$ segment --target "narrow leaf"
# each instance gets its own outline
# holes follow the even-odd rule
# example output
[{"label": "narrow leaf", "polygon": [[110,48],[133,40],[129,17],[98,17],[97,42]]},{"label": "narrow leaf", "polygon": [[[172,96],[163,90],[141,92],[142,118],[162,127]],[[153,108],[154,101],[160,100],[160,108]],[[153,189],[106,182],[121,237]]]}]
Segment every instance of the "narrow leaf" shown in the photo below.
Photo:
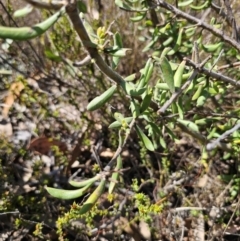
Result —
[{"label": "narrow leaf", "polygon": [[199,129],[197,125],[191,121],[187,120],[179,119],[177,119],[177,123],[178,122],[183,125],[190,129],[191,130],[197,132],[199,132]]},{"label": "narrow leaf", "polygon": [[136,130],[139,137],[147,149],[151,151],[154,151],[154,147],[152,143],[148,137],[146,136],[138,125],[136,125]]},{"label": "narrow leaf", "polygon": [[93,184],[94,182],[100,179],[101,175],[96,175],[95,177],[85,180],[81,181],[77,181],[71,180],[70,179],[69,184],[73,186],[73,187],[77,187],[77,188],[81,187],[85,187],[87,185]]},{"label": "narrow leaf", "polygon": [[165,83],[167,83],[168,86],[171,92],[174,93],[175,91],[174,81],[174,77],[172,69],[170,64],[166,57],[162,57],[164,58],[161,58],[160,69],[161,67],[162,77]]},{"label": "narrow leaf", "polygon": [[45,188],[50,195],[56,198],[67,200],[74,199],[80,197],[86,193],[86,192],[93,183],[90,183],[90,184],[86,186],[83,188],[75,190],[67,190],[59,189],[48,187]]},{"label": "narrow leaf", "polygon": [[15,11],[13,15],[14,18],[24,17],[25,16],[31,12],[32,12],[33,8],[32,5],[28,4],[23,8]]}]

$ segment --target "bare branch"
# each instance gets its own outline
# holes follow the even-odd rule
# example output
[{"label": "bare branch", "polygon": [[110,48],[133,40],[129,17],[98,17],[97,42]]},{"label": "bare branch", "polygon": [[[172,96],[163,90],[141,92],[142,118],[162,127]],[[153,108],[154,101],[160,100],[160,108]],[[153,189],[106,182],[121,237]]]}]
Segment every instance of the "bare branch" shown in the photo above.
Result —
[{"label": "bare branch", "polygon": [[239,129],[240,129],[240,123],[237,124],[231,129],[223,133],[222,135],[212,142],[207,144],[206,148],[209,152],[210,151],[219,146],[220,145],[220,141],[224,140],[227,137]]},{"label": "bare branch", "polygon": [[240,62],[236,62],[234,63],[233,63],[221,66],[217,68],[217,70],[221,70],[226,69],[233,67],[239,67],[240,66]]}]

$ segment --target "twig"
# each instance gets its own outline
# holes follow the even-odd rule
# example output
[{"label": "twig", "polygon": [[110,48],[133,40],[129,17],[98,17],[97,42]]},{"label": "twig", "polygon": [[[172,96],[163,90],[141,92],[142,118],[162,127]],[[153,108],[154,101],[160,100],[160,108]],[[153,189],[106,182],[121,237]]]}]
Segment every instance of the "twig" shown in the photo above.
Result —
[{"label": "twig", "polygon": [[225,11],[223,11],[223,8],[218,6],[219,5],[214,4],[216,3],[211,2],[211,8],[218,14],[223,18],[227,20],[228,23],[231,27],[231,21],[230,16],[227,15]]},{"label": "twig", "polygon": [[181,232],[180,241],[182,241],[184,237],[184,223],[182,217],[181,219],[182,228]]},{"label": "twig", "polygon": [[219,137],[211,143],[208,143],[206,147],[207,150],[210,151],[214,149],[215,148],[220,145],[220,141],[222,141],[223,140],[234,132],[238,130],[240,127],[240,123],[237,124],[231,129],[225,132]]},{"label": "twig", "polygon": [[233,67],[237,67],[240,66],[240,62],[236,62],[234,63],[233,63],[221,66],[217,68],[217,70],[221,70],[226,69]]},{"label": "twig", "polygon": [[237,204],[228,222],[225,228],[222,233],[222,237],[225,233],[226,235],[226,231],[232,221],[233,218],[237,211],[238,208],[239,210],[240,202],[240,196]]},{"label": "twig", "polygon": [[77,176],[82,170],[82,168],[80,168],[70,176],[68,180],[69,180],[69,181],[74,179],[76,176],[77,178]]},{"label": "twig", "polygon": [[96,65],[100,70],[103,73],[109,78],[113,81],[120,85],[124,85],[125,82],[121,76],[110,68],[105,62],[102,57],[99,53],[97,48],[95,44],[91,42],[90,38],[87,32],[79,15],[77,8],[76,1],[73,2],[75,3],[71,3],[67,5],[66,10],[67,13],[74,27],[74,28],[81,40],[83,45],[88,52],[90,56],[94,61]]},{"label": "twig", "polygon": [[93,156],[95,159],[101,170],[102,170],[102,162],[101,162],[98,154],[95,146],[92,146],[91,150],[93,154]]},{"label": "twig", "polygon": [[[96,44],[93,43],[90,38],[79,15],[77,8],[76,1],[73,1],[73,3],[69,3],[66,7],[66,11],[72,23],[74,28],[81,40],[84,47],[88,52],[92,60],[103,74],[104,74],[112,81],[113,81],[119,85],[121,85],[125,90],[126,84],[126,83],[122,77],[120,75],[107,65],[98,51]],[[158,109],[157,104],[153,101],[152,100],[150,105],[153,109],[157,110]],[[139,99],[139,95],[138,97],[134,97],[134,99]]]},{"label": "twig", "polygon": [[88,54],[83,60],[79,61],[73,63],[73,66],[78,67],[80,67],[86,65],[91,61],[91,58]]},{"label": "twig", "polygon": [[200,63],[199,50],[197,41],[194,41],[193,48],[192,56],[192,60],[198,64]]},{"label": "twig", "polygon": [[164,188],[163,186],[163,190],[165,193],[169,193],[177,190],[179,187],[180,186],[188,179],[188,177],[184,177],[179,180],[173,182],[175,183],[168,185],[167,184]]},{"label": "twig", "polygon": [[[198,63],[193,73],[192,74],[188,79],[178,91],[172,94],[171,98],[158,110],[158,114],[162,113],[166,113],[165,112],[170,105],[175,101],[190,84],[194,78],[195,78],[198,73],[198,68],[202,68],[204,65],[209,59],[210,58],[206,58],[202,63]],[[198,62],[199,60],[198,47],[196,41],[194,44],[194,49],[195,55],[193,57],[194,59],[195,57]],[[183,59],[187,60],[186,58]]]},{"label": "twig", "polygon": [[13,214],[20,214],[20,213],[17,209],[16,211],[12,211],[8,212],[0,213],[0,216],[4,215]]},{"label": "twig", "polygon": [[104,171],[109,172],[114,164],[117,158],[121,153],[123,150],[124,146],[125,146],[128,139],[131,131],[134,126],[135,122],[135,117],[131,122],[129,126],[129,131],[127,132],[122,144],[119,145],[117,150],[116,151],[114,155],[110,161],[106,166],[104,169]]},{"label": "twig", "polygon": [[185,211],[189,211],[194,210],[203,211],[207,210],[207,208],[199,207],[178,207],[176,208],[175,208],[171,210],[170,211],[174,213],[179,212]]},{"label": "twig", "polygon": [[195,69],[191,76],[188,79],[183,85],[177,92],[173,93],[169,100],[158,110],[158,114],[162,114],[166,112],[167,108],[180,96],[185,89],[189,86],[192,81],[196,76],[198,74],[198,70]]},{"label": "twig", "polygon": [[203,22],[202,20],[190,15],[187,13],[182,11],[170,4],[165,1],[161,0],[158,0],[158,5],[170,11],[178,16],[182,17],[185,19],[186,19],[191,22],[195,23],[200,27],[209,31],[214,35],[218,37],[228,43],[233,47],[239,51],[240,51],[240,44],[236,41],[230,37],[224,34],[223,31],[217,29],[208,24]]},{"label": "twig", "polygon": [[224,52],[224,50],[222,49],[219,54],[217,58],[214,62],[210,69],[211,72],[215,66],[220,59],[222,55]]},{"label": "twig", "polygon": [[227,15],[229,19],[232,26],[232,36],[235,40],[239,42],[238,28],[237,27],[236,21],[233,14],[232,9],[230,5],[230,4],[229,0],[224,0],[224,3],[226,7],[227,11]]},{"label": "twig", "polygon": [[203,135],[196,131],[194,131],[189,128],[188,128],[184,125],[178,122],[176,122],[176,125],[184,132],[188,134],[196,139],[203,145],[205,145],[207,142],[207,138]]},{"label": "twig", "polygon": [[[185,207],[179,207],[171,209],[170,210],[172,213],[188,211],[196,210],[199,211],[207,211],[208,213],[215,212],[213,213],[218,213],[222,211],[223,212],[230,212],[232,205],[228,206],[222,207],[218,207],[214,206],[208,208],[204,207],[189,207],[191,206]],[[236,205],[236,208],[234,209],[238,208],[238,204],[234,204]]]},{"label": "twig", "polygon": [[159,22],[157,14],[155,10],[155,8],[153,8],[153,2],[150,0],[148,0],[147,3],[150,8],[149,12],[150,14],[153,25],[155,28],[159,23]]},{"label": "twig", "polygon": [[191,60],[187,58],[186,59],[186,60],[188,64],[189,65],[195,68],[196,69],[198,69],[199,73],[202,73],[208,76],[213,78],[224,82],[229,83],[235,86],[240,87],[240,82],[237,81],[231,78],[226,76],[219,73],[217,73],[206,68],[198,65]]}]

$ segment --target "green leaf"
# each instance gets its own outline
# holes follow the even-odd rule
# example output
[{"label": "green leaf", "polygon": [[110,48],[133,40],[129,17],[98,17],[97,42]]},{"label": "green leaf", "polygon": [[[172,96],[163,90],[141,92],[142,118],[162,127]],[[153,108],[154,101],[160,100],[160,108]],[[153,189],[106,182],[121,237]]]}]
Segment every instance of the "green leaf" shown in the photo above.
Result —
[{"label": "green leaf", "polygon": [[79,12],[86,13],[87,13],[87,7],[85,3],[81,0],[78,0],[77,3],[77,7],[79,11]]},{"label": "green leaf", "polygon": [[167,126],[165,124],[165,129],[168,134],[173,140],[177,140],[177,138],[173,131]]},{"label": "green leaf", "polygon": [[159,127],[160,126],[158,126],[154,123],[152,122],[147,123],[150,125],[153,132],[155,132],[155,134],[161,135],[161,131]]},{"label": "green leaf", "polygon": [[109,185],[109,188],[108,191],[110,195],[113,191],[116,185],[119,178],[119,172],[118,172],[122,167],[123,166],[122,163],[122,159],[120,155],[119,155],[117,159],[117,163],[116,168],[115,168],[111,178],[112,180]]},{"label": "green leaf", "polygon": [[74,199],[80,197],[86,193],[86,192],[93,183],[90,183],[90,184],[80,189],[74,190],[67,190],[59,189],[48,187],[45,188],[50,195],[56,198],[63,199],[63,200],[67,200]]},{"label": "green leaf", "polygon": [[139,137],[143,143],[146,148],[150,151],[154,151],[155,150],[153,145],[149,138],[146,136],[138,125],[136,125],[136,130]]},{"label": "green leaf", "polygon": [[198,132],[199,132],[198,126],[194,123],[192,121],[180,119],[177,119],[177,123],[178,122],[185,126],[193,131]]},{"label": "green leaf", "polygon": [[109,52],[110,55],[113,56],[118,57],[122,57],[126,56],[127,52],[127,51],[131,51],[131,49],[129,48],[120,48],[122,49],[118,49],[114,51]]},{"label": "green leaf", "polygon": [[145,52],[151,49],[151,47],[153,47],[156,42],[157,42],[158,38],[155,38],[149,42],[144,48],[142,51],[143,52]]},{"label": "green leaf", "polygon": [[117,87],[118,86],[114,85],[112,86],[107,90],[99,96],[95,97],[89,104],[88,103],[87,110],[93,111],[100,108],[101,107],[109,101],[112,97],[117,88]]},{"label": "green leaf", "polygon": [[157,83],[156,87],[162,90],[169,90],[169,87],[167,83]]},{"label": "green leaf", "polygon": [[160,64],[162,79],[163,79],[165,83],[167,83],[168,86],[171,92],[174,93],[175,91],[174,81],[174,77],[172,69],[170,64],[167,58],[165,56],[159,61],[161,61]]},{"label": "green leaf", "polygon": [[44,53],[47,58],[51,60],[56,62],[60,62],[62,60],[60,56],[56,55],[50,50],[45,50]]},{"label": "green leaf", "polygon": [[69,183],[71,186],[79,188],[80,187],[86,187],[84,186],[92,184],[101,178],[101,175],[97,175],[94,177],[86,180],[80,181],[78,181],[70,180]]},{"label": "green leaf", "polygon": [[160,135],[159,141],[161,146],[165,149],[167,148],[167,145],[163,137],[161,136]]},{"label": "green leaf", "polygon": [[207,99],[208,97],[209,99],[209,92],[204,89],[201,94],[199,98],[197,100],[197,104],[196,105],[197,107],[202,106],[204,105]]},{"label": "green leaf", "polygon": [[105,189],[106,181],[104,178],[103,181],[102,179],[99,185],[94,191],[88,198],[84,204],[82,206],[81,210],[79,210],[78,214],[81,215],[86,213],[91,209],[101,196],[103,193]]},{"label": "green leaf", "polygon": [[136,100],[132,99],[130,103],[130,107],[133,117],[135,118],[139,117],[140,113],[140,105],[139,104]]},{"label": "green leaf", "polygon": [[[114,35],[114,47],[118,47],[115,49],[122,49],[123,47],[122,39],[120,33],[118,32],[117,31]],[[118,65],[120,61],[120,56],[113,56],[112,59],[112,66],[115,70]]]},{"label": "green leaf", "polygon": [[127,10],[131,10],[131,7],[125,3],[121,0],[115,0],[116,7],[117,6],[120,8]]},{"label": "green leaf", "polygon": [[178,67],[175,73],[173,78],[174,80],[174,85],[176,88],[180,88],[181,87],[183,78],[182,79],[183,73],[185,68],[186,60],[183,60]]},{"label": "green leaf", "polygon": [[114,35],[114,44],[116,47],[117,45],[119,49],[124,47],[123,46],[123,45],[121,36],[119,32],[116,32]]},{"label": "green leaf", "polygon": [[127,123],[128,125],[133,119],[133,117],[125,117],[121,122],[117,121],[114,122],[110,124],[108,128],[117,128],[121,127],[123,122]]},{"label": "green leaf", "polygon": [[112,59],[112,68],[115,69],[116,69],[120,61],[120,57],[113,56]]},{"label": "green leaf", "polygon": [[125,82],[125,81],[121,83],[121,86],[128,95],[133,96],[139,96],[143,94],[147,89],[146,87],[138,89],[136,89],[136,86],[131,82]]},{"label": "green leaf", "polygon": [[179,98],[176,103],[179,115],[180,119],[183,119],[184,115],[183,105],[182,102],[182,98]]},{"label": "green leaf", "polygon": [[32,12],[33,8],[33,6],[29,4],[28,4],[23,8],[15,11],[13,15],[14,18],[24,17],[28,14]]},{"label": "green leaf", "polygon": [[187,0],[183,2],[179,2],[178,5],[178,7],[184,7],[189,5],[194,1],[192,0]]},{"label": "green leaf", "polygon": [[140,12],[135,15],[137,16],[131,17],[130,16],[130,20],[133,22],[138,22],[142,20],[146,17],[147,12]]}]

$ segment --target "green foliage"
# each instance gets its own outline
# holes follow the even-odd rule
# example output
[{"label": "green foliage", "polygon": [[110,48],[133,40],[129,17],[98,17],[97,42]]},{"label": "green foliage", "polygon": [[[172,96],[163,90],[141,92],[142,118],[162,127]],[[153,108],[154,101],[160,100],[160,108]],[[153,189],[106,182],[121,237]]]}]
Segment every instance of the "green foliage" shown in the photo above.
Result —
[{"label": "green foliage", "polygon": [[[50,73],[56,71],[55,81],[65,88],[64,93],[37,90],[29,86],[29,79],[19,75],[14,80],[24,83],[24,88],[13,100],[31,111],[32,116],[42,117],[44,125],[51,120],[50,130],[54,133],[54,124],[61,123],[57,130],[63,134],[76,132],[87,123],[85,143],[89,147],[95,132],[108,133],[107,146],[113,148],[110,160],[99,160],[98,154],[93,151],[97,162],[90,167],[93,177],[88,176],[82,181],[71,180],[69,184],[77,189],[70,189],[67,184],[60,188],[49,187],[56,184],[49,178],[41,180],[41,173],[44,167],[43,161],[35,161],[31,168],[36,178],[40,180],[38,189],[42,195],[45,188],[50,195],[58,199],[77,200],[82,196],[83,200],[81,205],[74,202],[69,211],[63,211],[56,221],[59,238],[64,241],[64,230],[73,219],[84,218],[88,227],[93,227],[95,218],[116,215],[117,207],[106,209],[98,205],[108,186],[108,200],[118,203],[114,195],[119,192],[119,183],[121,178],[121,187],[126,190],[131,189],[131,198],[124,208],[129,211],[129,220],[144,220],[148,223],[153,223],[153,217],[163,212],[168,203],[157,201],[158,195],[166,199],[175,194],[191,205],[200,205],[182,186],[191,186],[202,202],[206,196],[196,189],[202,187],[197,180],[203,175],[213,172],[221,177],[221,181],[228,185],[228,197],[221,201],[223,205],[229,202],[236,202],[240,192],[239,163],[239,128],[234,129],[239,119],[239,68],[239,45],[228,28],[233,26],[223,19],[220,12],[215,9],[216,13],[211,18],[207,16],[200,22],[200,18],[210,7],[214,8],[211,1],[201,1],[197,3],[191,0],[177,1],[176,6],[174,1],[160,1],[156,3],[145,0],[115,0],[116,11],[120,13],[126,11],[126,20],[122,23],[117,18],[115,24],[113,16],[105,21],[101,20],[108,15],[100,16],[99,20],[94,20],[88,12],[89,3],[77,0],[75,6],[65,14],[65,7],[53,14],[42,11],[43,20],[31,27],[0,26],[0,38],[4,39],[5,49],[15,48],[16,40],[25,41],[34,38],[40,42],[44,68]],[[21,194],[15,196],[6,189],[1,194],[1,211],[15,209],[8,203],[13,203],[24,211],[28,201],[32,208],[40,212],[45,209],[45,197],[25,197]],[[53,104],[58,103],[82,109],[77,114],[80,120],[67,120],[66,116],[71,110],[62,115],[61,108],[53,108]],[[68,157],[61,152],[58,146],[50,146],[59,160],[55,162],[60,166],[67,165]],[[154,190],[157,194],[152,198],[140,190],[148,180],[154,180]],[[2,152],[7,155],[14,151],[10,142],[2,137],[0,144]],[[28,17],[32,9],[24,8],[14,13],[16,17]],[[0,167],[1,183],[10,183],[2,163]],[[38,223],[33,234],[43,239],[42,225]],[[222,190],[205,184],[207,190],[219,196]],[[123,171],[124,167],[136,170],[130,180]],[[18,148],[18,154],[25,159],[27,152],[25,146]],[[184,169],[189,176],[178,180],[178,170]],[[5,88],[11,89],[11,83],[4,74]],[[135,218],[130,215],[135,206],[139,210]],[[121,154],[127,146],[129,153],[126,158]],[[16,105],[11,105],[13,113],[19,114]],[[21,221],[16,219],[14,224],[18,227],[22,226]],[[128,24],[128,29],[124,29],[120,24]],[[99,132],[96,127],[96,121],[101,127]],[[192,176],[194,185],[189,183]],[[40,216],[36,215],[35,219],[40,220]],[[219,168],[221,165],[229,168]],[[9,42],[5,39],[15,40]],[[141,180],[142,186],[137,181]]]},{"label": "green foliage", "polygon": [[4,39],[23,40],[29,40],[29,39],[37,37],[44,33],[63,15],[65,11],[65,8],[62,9],[62,10],[56,13],[52,16],[44,21],[34,26],[30,27],[20,27],[22,28],[6,27],[0,26],[0,38]]}]

